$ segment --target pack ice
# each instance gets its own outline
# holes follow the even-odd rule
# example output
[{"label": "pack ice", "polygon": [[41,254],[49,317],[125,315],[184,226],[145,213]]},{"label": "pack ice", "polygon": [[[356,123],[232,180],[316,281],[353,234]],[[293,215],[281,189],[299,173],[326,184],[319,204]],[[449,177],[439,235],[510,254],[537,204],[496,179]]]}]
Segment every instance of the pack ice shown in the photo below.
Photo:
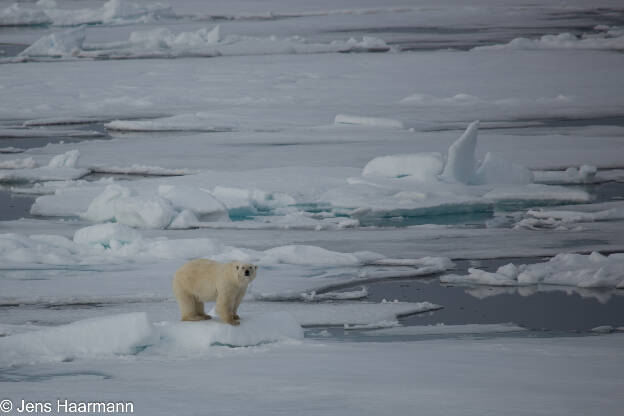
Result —
[{"label": "pack ice", "polygon": [[477,284],[499,286],[516,286],[542,284],[549,285],[563,285],[576,286],[584,288],[624,288],[624,254],[617,253],[606,256],[594,251],[590,255],[562,253],[543,263],[516,265],[512,263],[499,267],[496,272],[488,272],[474,268],[469,269],[469,274],[465,276],[453,275],[446,275],[439,278],[442,283],[462,284]]}]

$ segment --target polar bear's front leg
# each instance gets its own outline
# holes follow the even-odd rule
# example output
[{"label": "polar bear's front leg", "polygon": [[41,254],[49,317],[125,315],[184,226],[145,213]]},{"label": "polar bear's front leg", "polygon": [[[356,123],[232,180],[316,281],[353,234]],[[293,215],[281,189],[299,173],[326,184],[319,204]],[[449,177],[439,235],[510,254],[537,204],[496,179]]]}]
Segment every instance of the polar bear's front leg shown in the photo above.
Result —
[{"label": "polar bear's front leg", "polygon": [[240,324],[240,322],[234,318],[233,307],[234,306],[233,301],[236,299],[232,299],[232,294],[228,293],[219,293],[216,304],[216,311],[219,316],[221,321],[235,326]]},{"label": "polar bear's front leg", "polygon": [[233,311],[233,317],[236,321],[241,319],[239,315],[237,314],[240,303],[241,303],[246,291],[245,288],[238,291],[240,292],[237,295]]}]

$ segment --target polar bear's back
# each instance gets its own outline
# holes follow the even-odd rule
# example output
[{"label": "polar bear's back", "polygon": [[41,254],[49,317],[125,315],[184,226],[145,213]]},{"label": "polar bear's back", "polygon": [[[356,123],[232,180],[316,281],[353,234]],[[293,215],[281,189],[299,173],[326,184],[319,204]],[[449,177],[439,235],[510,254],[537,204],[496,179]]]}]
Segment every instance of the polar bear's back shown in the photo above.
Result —
[{"label": "polar bear's back", "polygon": [[181,290],[193,294],[197,297],[205,301],[214,300],[217,295],[217,283],[219,279],[228,278],[230,266],[229,263],[222,263],[207,259],[196,259],[186,263],[176,272],[173,283],[174,289]]}]

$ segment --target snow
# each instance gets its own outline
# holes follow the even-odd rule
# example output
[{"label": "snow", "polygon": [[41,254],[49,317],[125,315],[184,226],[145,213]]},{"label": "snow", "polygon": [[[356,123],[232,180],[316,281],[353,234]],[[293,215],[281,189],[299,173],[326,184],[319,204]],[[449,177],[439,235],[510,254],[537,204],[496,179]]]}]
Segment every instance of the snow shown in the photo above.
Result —
[{"label": "snow", "polygon": [[0,366],[10,366],[39,363],[49,361],[66,361],[78,358],[99,359],[112,356],[134,355],[145,349],[150,351],[155,350],[160,354],[177,355],[197,354],[205,351],[215,345],[242,346],[249,346],[272,342],[303,339],[303,332],[300,326],[289,314],[276,312],[250,317],[241,321],[241,325],[237,327],[215,321],[193,322],[163,322],[153,323],[149,321],[147,313],[137,312],[127,314],[107,316],[82,320],[65,325],[13,334],[0,339]]},{"label": "snow", "polygon": [[290,314],[283,312],[273,312],[259,315],[243,316],[240,325],[236,327],[216,321],[218,317],[214,314],[212,320],[199,322],[164,322],[156,323],[156,328],[160,336],[160,344],[156,348],[169,354],[194,354],[204,352],[212,346],[216,345],[239,346],[237,347],[251,346],[273,342],[303,339],[303,331],[299,324]]},{"label": "snow", "polygon": [[[49,162],[47,166],[39,167],[33,158],[28,158],[16,161],[0,162],[0,183],[5,182],[26,182],[66,180],[77,179],[87,174],[88,170],[76,167],[80,154],[78,150],[72,150],[65,153],[54,156]],[[2,169],[11,169],[3,172]]]},{"label": "snow", "polygon": [[363,169],[362,176],[380,176],[393,178],[394,177],[408,176],[413,180],[428,181],[434,179],[441,173],[444,166],[444,160],[439,153],[419,153],[417,154],[382,156],[374,159],[368,162]]},{"label": "snow", "polygon": [[34,169],[37,165],[32,156],[27,158],[11,160],[0,162],[0,169]]},{"label": "snow", "polygon": [[562,171],[538,171],[534,172],[535,181],[540,183],[557,184],[574,184],[593,183],[596,179],[597,169],[595,166],[583,165],[578,168],[574,167],[569,167]]},{"label": "snow", "polygon": [[587,255],[564,253],[559,254],[546,262],[526,265],[522,264],[517,266],[512,263],[499,267],[496,272],[487,272],[479,269],[471,268],[467,276],[447,275],[440,277],[440,281],[444,283],[473,284],[500,286],[511,286],[540,284],[561,285],[568,285],[586,288],[620,288],[624,287],[624,254],[617,253],[606,256],[596,252]]},{"label": "snow", "polygon": [[66,325],[13,335],[0,339],[0,365],[4,366],[35,363],[44,361],[61,361],[78,358],[110,356],[118,354],[133,354],[137,348],[149,343],[153,335],[153,331],[145,313],[133,313],[121,315],[101,317],[79,321]]},{"label": "snow", "polygon": [[152,197],[148,198],[132,195],[130,189],[117,185],[109,185],[104,191],[92,201],[83,217],[92,221],[109,221],[113,220],[121,224],[142,228],[165,228],[170,224],[174,217],[175,213],[174,209],[169,201],[160,197]]},{"label": "snow", "polygon": [[71,151],[58,155],[54,156],[50,161],[48,165],[49,168],[55,168],[59,169],[66,168],[75,168],[77,164],[80,154],[78,150],[71,150]]},{"label": "snow", "polygon": [[0,26],[13,26],[28,25],[51,24],[57,26],[70,26],[86,24],[124,24],[146,22],[162,18],[175,17],[171,6],[159,3],[145,4],[128,0],[109,0],[99,8],[89,9],[65,9],[57,6],[55,1],[39,1],[35,4],[35,8],[22,7],[18,2],[3,10],[0,16]]},{"label": "snow", "polygon": [[488,152],[478,168],[474,174],[473,182],[477,184],[517,184],[524,185],[533,183],[534,179],[533,173],[524,166],[515,163],[511,163],[494,153]]}]

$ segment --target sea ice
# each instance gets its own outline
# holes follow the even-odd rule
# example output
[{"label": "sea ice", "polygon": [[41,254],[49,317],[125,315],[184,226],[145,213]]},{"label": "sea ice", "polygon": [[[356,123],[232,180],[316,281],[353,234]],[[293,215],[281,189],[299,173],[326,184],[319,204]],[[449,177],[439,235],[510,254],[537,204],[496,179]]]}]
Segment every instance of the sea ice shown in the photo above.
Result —
[{"label": "sea ice", "polygon": [[586,33],[579,36],[569,33],[562,33],[555,35],[545,35],[535,39],[531,39],[523,37],[516,38],[506,44],[501,44],[477,47],[472,50],[478,51],[514,49],[512,50],[525,50],[544,49],[548,50],[583,49],[612,50],[624,50],[624,31],[619,28],[607,28],[607,30],[601,30],[597,33],[592,34]]},{"label": "sea ice", "polygon": [[146,120],[115,120],[105,124],[105,126],[108,130],[119,131],[132,131],[137,132],[160,131],[193,131],[216,132],[227,132],[235,129],[236,125],[224,125],[218,116],[208,113],[197,113],[193,114],[181,114],[169,117]]},{"label": "sea ice", "polygon": [[439,278],[442,283],[468,284],[478,284],[498,286],[511,286],[540,284],[561,285],[568,285],[589,288],[603,287],[620,288],[624,287],[624,254],[617,253],[606,256],[596,252],[587,255],[562,253],[555,256],[547,262],[517,266],[511,263],[501,267],[495,272],[488,272],[473,268],[468,269],[469,274],[465,276],[453,275],[446,275]]}]

